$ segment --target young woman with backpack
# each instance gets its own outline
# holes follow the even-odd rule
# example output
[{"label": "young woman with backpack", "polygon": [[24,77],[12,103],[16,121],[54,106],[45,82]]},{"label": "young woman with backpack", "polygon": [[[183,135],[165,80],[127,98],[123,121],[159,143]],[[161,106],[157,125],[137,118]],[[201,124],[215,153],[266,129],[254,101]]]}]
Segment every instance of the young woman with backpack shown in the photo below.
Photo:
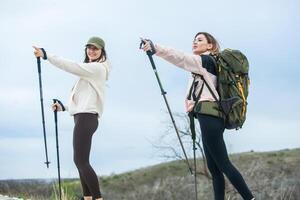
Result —
[{"label": "young woman with backpack", "polygon": [[[193,54],[184,53],[175,49],[162,46],[158,44],[154,44],[149,40],[144,40],[143,50],[152,52],[156,55],[181,68],[194,74],[191,78],[189,82],[187,96],[185,102],[186,112],[194,112],[195,103],[198,94],[200,94],[198,103],[204,108],[207,103],[216,102],[214,97],[219,98],[219,96],[216,88],[217,84],[217,76],[216,65],[211,55],[219,52],[220,48],[218,42],[211,34],[204,32],[200,32],[195,35],[192,47]],[[240,194],[245,200],[255,200],[252,194],[239,171],[230,162],[223,137],[225,126],[224,119],[216,115],[211,115],[204,112],[195,112],[195,114],[200,124],[203,146],[209,170],[212,176],[214,193],[215,200],[224,200],[225,194],[225,184],[224,173]],[[208,88],[200,76],[196,76],[195,74],[200,74],[210,87]],[[208,91],[211,87],[212,91]],[[213,96],[211,92],[215,95]]]},{"label": "young woman with backpack", "polygon": [[[105,83],[108,78],[110,67],[106,54],[104,41],[98,37],[91,37],[88,41],[85,47],[85,58],[83,63],[77,63],[51,54],[47,52],[42,48],[34,47],[34,53],[36,57],[41,57],[57,67],[78,77],[79,78],[72,89],[68,105],[65,107],[74,118],[75,125],[73,132],[73,139],[74,161],[78,169],[84,197],[81,199],[88,200],[103,200],[99,186],[98,178],[95,172],[91,166],[89,160],[90,151],[92,142],[92,137],[98,126],[98,120],[101,116],[103,111],[104,96],[105,90]],[[56,103],[52,105],[53,110],[62,111],[63,109],[63,105]]]}]

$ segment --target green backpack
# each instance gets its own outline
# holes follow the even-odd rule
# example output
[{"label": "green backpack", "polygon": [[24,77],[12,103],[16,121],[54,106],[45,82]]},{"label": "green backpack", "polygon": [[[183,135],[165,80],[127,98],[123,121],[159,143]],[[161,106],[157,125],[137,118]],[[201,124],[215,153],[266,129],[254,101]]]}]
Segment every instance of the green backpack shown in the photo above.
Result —
[{"label": "green backpack", "polygon": [[248,74],[249,68],[249,64],[247,59],[245,55],[238,50],[226,49],[215,55],[213,55],[215,63],[217,67],[217,90],[220,97],[219,101],[205,80],[201,77],[204,82],[216,101],[217,102],[198,102],[200,95],[198,96],[194,110],[196,112],[207,114],[216,115],[223,117],[225,121],[225,127],[228,129],[237,129],[242,128],[243,123],[245,122],[246,116],[247,107],[248,87],[250,82]]},{"label": "green backpack", "polygon": [[250,82],[248,74],[249,70],[249,64],[246,56],[237,50],[226,49],[216,55],[216,62],[218,78],[217,89],[220,96],[220,104],[222,112],[225,114],[225,124],[227,129],[237,129],[241,128],[246,119],[248,89]]}]

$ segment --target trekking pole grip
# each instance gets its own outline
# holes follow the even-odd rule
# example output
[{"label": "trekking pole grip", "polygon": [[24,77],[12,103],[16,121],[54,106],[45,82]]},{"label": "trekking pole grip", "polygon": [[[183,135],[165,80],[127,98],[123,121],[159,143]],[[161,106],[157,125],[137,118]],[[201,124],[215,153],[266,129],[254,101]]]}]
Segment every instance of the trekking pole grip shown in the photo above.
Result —
[{"label": "trekking pole grip", "polygon": [[[54,112],[54,118],[56,124],[57,122],[57,105],[56,107],[55,105],[56,109],[52,112]],[[58,101],[55,99],[53,99],[53,103],[56,103]]]},{"label": "trekking pole grip", "polygon": [[149,42],[150,44],[151,50],[146,51],[146,53],[149,57],[150,59],[150,55],[152,58],[152,54],[153,56],[156,52],[153,42],[151,40],[147,39],[139,38],[141,39],[140,48],[140,50],[143,46],[144,44],[145,46],[146,42]]},{"label": "trekking pole grip", "polygon": [[[53,103],[59,103],[62,108],[62,111],[65,111],[66,110],[63,104],[60,100],[56,99],[53,99]],[[56,111],[57,111],[57,110],[56,109]]]}]

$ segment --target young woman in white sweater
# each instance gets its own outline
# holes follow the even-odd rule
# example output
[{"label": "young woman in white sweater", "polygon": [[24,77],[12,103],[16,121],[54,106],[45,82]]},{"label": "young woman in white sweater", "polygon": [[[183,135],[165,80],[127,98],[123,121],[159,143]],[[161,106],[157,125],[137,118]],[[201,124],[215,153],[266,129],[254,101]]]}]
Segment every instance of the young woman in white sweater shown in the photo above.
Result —
[{"label": "young woman in white sweater", "polygon": [[[238,170],[233,165],[230,161],[227,152],[225,143],[223,137],[225,126],[224,121],[221,117],[213,116],[201,113],[196,113],[201,129],[203,146],[209,170],[212,176],[214,193],[214,200],[224,200],[225,192],[225,180],[223,175],[224,173],[245,200],[253,200],[254,198],[252,194]],[[193,73],[202,75],[214,93],[217,98],[219,98],[216,86],[217,84],[217,76],[215,63],[211,55],[219,52],[219,45],[216,39],[210,34],[206,32],[200,32],[195,35],[192,45],[193,54],[185,53],[172,48],[170,48],[155,44],[148,40],[144,40],[145,44],[143,48],[144,51],[148,51],[157,52],[154,54],[177,66],[185,70]],[[203,84],[203,89],[200,97],[199,102],[212,101],[216,101],[201,79],[197,77],[198,86],[195,90],[198,96]],[[195,102],[189,97],[189,92],[194,79],[192,75],[188,85],[187,95],[185,100],[186,112],[192,112]]]},{"label": "young woman in white sweater", "polygon": [[[34,47],[34,55],[37,57],[41,57],[57,67],[78,77],[78,79],[72,89],[68,104],[69,105],[65,107],[74,118],[75,124],[73,134],[73,139],[74,161],[78,169],[83,192],[83,200],[103,200],[100,189],[97,175],[89,163],[89,158],[93,133],[97,130],[98,124],[98,118],[102,117],[105,89],[105,83],[108,78],[110,66],[106,56],[105,45],[104,41],[98,37],[91,37],[88,41],[85,48],[85,58],[83,63],[78,63],[53,55],[47,52],[42,48]],[[58,102],[52,105],[53,110],[62,111],[63,107]]]}]

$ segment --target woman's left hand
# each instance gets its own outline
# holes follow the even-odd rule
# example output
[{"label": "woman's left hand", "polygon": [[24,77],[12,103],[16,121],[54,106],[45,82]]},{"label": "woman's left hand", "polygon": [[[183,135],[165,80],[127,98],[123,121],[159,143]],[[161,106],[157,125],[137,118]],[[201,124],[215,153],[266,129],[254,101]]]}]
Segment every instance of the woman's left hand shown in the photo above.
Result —
[{"label": "woman's left hand", "polygon": [[142,48],[145,52],[153,50],[151,48],[150,41],[148,40],[143,39],[144,44]]},{"label": "woman's left hand", "polygon": [[34,52],[35,57],[40,58],[38,57],[42,57],[43,59],[44,55],[43,51],[39,48],[35,46],[32,47],[35,49]]},{"label": "woman's left hand", "polygon": [[156,52],[155,47],[151,40],[146,39],[142,39],[142,40],[144,43],[143,47],[142,48],[145,52],[149,52],[149,51],[153,53],[151,54],[155,54]]}]

